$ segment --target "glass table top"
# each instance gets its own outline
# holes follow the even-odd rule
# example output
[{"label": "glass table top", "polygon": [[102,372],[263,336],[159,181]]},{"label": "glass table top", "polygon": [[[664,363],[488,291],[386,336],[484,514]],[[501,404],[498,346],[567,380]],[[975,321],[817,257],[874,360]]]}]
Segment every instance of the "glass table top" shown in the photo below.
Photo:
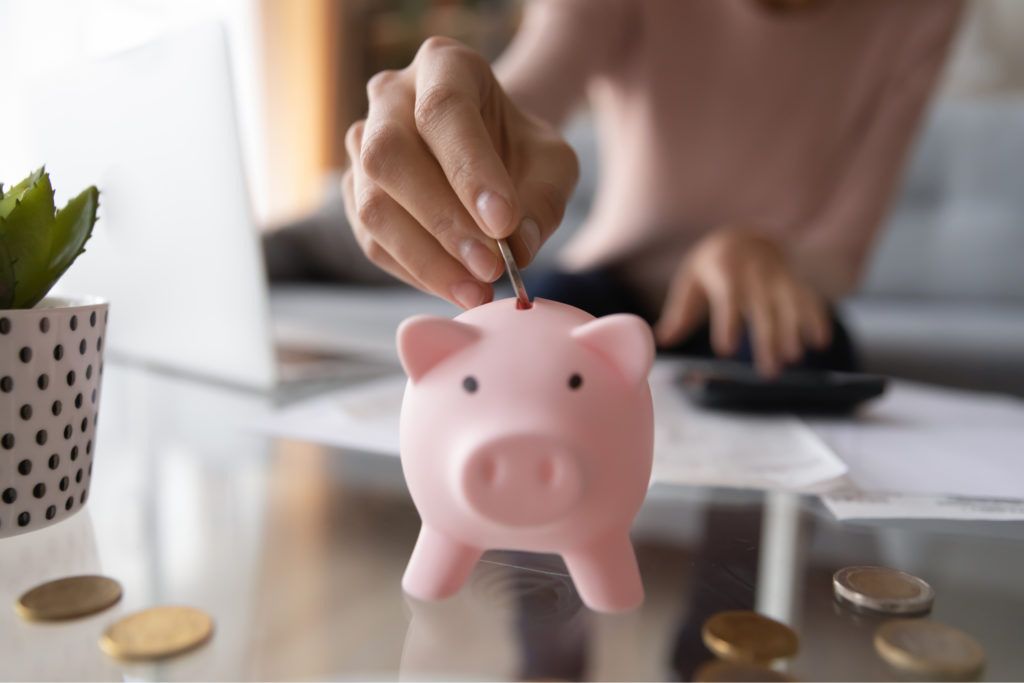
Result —
[{"label": "glass table top", "polygon": [[[340,450],[263,435],[258,422],[280,399],[110,362],[104,379],[92,489],[83,511],[51,527],[0,542],[0,629],[0,680],[539,680],[688,680],[712,656],[702,643],[701,628],[709,616],[726,609],[752,609],[792,626],[800,638],[799,653],[778,668],[800,680],[915,680],[914,676],[892,668],[875,653],[872,638],[883,618],[851,611],[833,600],[832,574],[846,565],[882,565],[907,571],[929,581],[937,595],[931,618],[959,628],[980,641],[988,656],[981,680],[1020,680],[1024,666],[1024,523],[907,521],[837,522],[814,497],[783,493],[654,485],[631,534],[647,593],[642,608],[624,615],[596,614],[582,605],[559,556],[489,550],[457,596],[431,604],[403,596],[399,582],[420,525],[396,458]],[[207,611],[216,622],[212,641],[191,653],[153,663],[125,663],[110,659],[96,644],[104,629],[120,617],[148,606],[187,605]],[[99,614],[68,622],[41,624],[22,621],[10,608],[21,593],[45,580],[82,573],[102,573],[122,582],[122,602]]]}]

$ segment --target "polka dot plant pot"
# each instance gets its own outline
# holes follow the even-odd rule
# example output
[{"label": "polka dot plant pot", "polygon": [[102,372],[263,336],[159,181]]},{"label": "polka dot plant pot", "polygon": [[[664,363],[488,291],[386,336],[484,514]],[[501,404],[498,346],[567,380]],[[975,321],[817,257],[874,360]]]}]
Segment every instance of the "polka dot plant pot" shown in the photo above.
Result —
[{"label": "polka dot plant pot", "polygon": [[99,298],[48,297],[30,310],[0,310],[0,538],[35,530],[57,522],[77,512],[87,500],[95,446],[95,433],[100,397],[103,350],[108,304]]}]

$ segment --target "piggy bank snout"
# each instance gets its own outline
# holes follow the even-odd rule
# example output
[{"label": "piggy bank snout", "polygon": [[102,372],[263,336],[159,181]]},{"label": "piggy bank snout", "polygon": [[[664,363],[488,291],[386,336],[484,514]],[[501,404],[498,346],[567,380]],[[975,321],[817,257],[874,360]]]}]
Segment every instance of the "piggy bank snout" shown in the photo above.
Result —
[{"label": "piggy bank snout", "polygon": [[458,485],[465,500],[473,511],[491,520],[508,525],[521,526],[541,524],[556,521],[575,507],[583,492],[583,474],[578,455],[572,447],[556,439],[533,436],[513,436],[483,443],[471,450],[458,475]]}]

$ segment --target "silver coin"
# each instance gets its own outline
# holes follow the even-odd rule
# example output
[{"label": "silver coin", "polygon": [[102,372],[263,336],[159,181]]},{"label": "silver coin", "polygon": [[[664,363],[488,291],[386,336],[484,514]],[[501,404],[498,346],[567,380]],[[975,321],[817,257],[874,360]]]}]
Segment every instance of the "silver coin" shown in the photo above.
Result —
[{"label": "silver coin", "polygon": [[518,299],[518,308],[530,309],[532,304],[528,296],[519,270],[517,266],[513,255],[507,243],[504,239],[498,239],[497,243],[502,256],[505,262],[507,271],[509,275],[514,291]]},{"label": "silver coin", "polygon": [[834,592],[837,599],[859,608],[888,614],[917,615],[926,613],[931,610],[935,596],[934,591],[928,583],[913,575],[891,568],[868,566],[854,566],[841,569],[834,574],[833,579]]}]

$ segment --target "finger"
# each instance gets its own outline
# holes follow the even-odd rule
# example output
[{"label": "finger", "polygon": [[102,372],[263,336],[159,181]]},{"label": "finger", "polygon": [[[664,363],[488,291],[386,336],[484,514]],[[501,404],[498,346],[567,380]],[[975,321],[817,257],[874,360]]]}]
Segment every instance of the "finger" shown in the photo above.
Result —
[{"label": "finger", "polygon": [[514,233],[506,240],[519,267],[523,268],[533,261],[543,242],[538,224],[531,218],[527,217],[522,220]]},{"label": "finger", "polygon": [[786,363],[797,363],[803,355],[803,346],[801,340],[800,318],[801,314],[800,305],[801,292],[797,283],[783,280],[773,288],[773,307],[777,315],[777,332],[781,357]]},{"label": "finger", "polygon": [[411,120],[412,101],[402,102],[403,96],[399,90],[397,95],[379,98],[372,102],[362,135],[359,157],[363,172],[433,236],[449,255],[458,260],[479,280],[490,283],[499,276],[502,270],[497,247],[493,240],[482,234],[453,191],[437,162],[417,134]]},{"label": "finger", "polygon": [[554,144],[535,155],[536,163],[532,163],[525,173],[525,179],[517,189],[519,198],[525,217],[514,234],[514,241],[522,246],[522,260],[517,252],[517,262],[524,266],[535,259],[540,248],[550,237],[561,223],[568,203],[578,180],[579,170],[576,155],[567,144]]},{"label": "finger", "polygon": [[827,348],[832,342],[832,323],[831,318],[823,301],[818,295],[806,289],[800,298],[800,323],[801,335],[808,347],[820,350]]},{"label": "finger", "polygon": [[[369,236],[364,236],[361,244],[370,259],[379,265],[388,264],[392,273],[399,267],[422,289],[446,299],[464,308],[470,308],[491,300],[493,293],[491,286],[478,281],[457,261],[399,205],[386,193],[363,175],[359,163],[351,167],[353,215],[349,219]],[[357,135],[353,134],[351,142],[354,146]]]},{"label": "finger", "polygon": [[424,286],[416,280],[389,255],[380,245],[373,241],[368,232],[353,217],[354,213],[350,207],[354,207],[352,172],[350,169],[343,174],[341,185],[347,219],[357,243],[370,261],[397,279],[417,289],[426,290]]},{"label": "finger", "polygon": [[363,136],[365,129],[365,120],[359,120],[352,124],[346,132],[344,141],[347,154],[349,158],[349,171],[356,172],[363,173],[360,157]]},{"label": "finger", "polygon": [[350,168],[359,163],[359,151],[361,148],[363,132],[365,127],[365,120],[358,120],[349,126],[346,132],[344,140],[345,146]]},{"label": "finger", "polygon": [[[343,174],[341,186],[346,216],[359,246],[370,261],[393,276],[415,288],[430,292],[429,288],[415,278],[392,257],[371,235],[359,218],[355,198],[355,178],[357,174],[361,175],[362,169],[359,158],[366,121],[358,121],[350,126],[345,137],[345,146],[350,159],[350,168]],[[368,184],[368,180],[363,179],[362,184]]]},{"label": "finger", "polygon": [[368,259],[378,267],[397,279],[417,289],[429,292],[427,288],[408,273],[401,265],[364,231],[360,230],[356,234],[357,241]]},{"label": "finger", "polygon": [[[416,91],[414,114],[416,128],[438,162],[460,201],[484,232],[495,238],[507,237],[514,231],[522,214],[513,183],[496,146],[500,141],[503,111],[509,106],[486,61],[472,50],[448,39],[430,38],[423,44],[416,56]],[[484,111],[492,119],[490,132],[484,120]]]},{"label": "finger", "polygon": [[659,346],[666,347],[674,346],[690,335],[694,330],[707,316],[707,299],[691,272],[684,265],[673,279],[659,319],[654,329]]},{"label": "finger", "polygon": [[715,273],[703,280],[703,285],[707,295],[710,307],[711,346],[717,355],[726,357],[734,355],[737,350],[742,323],[736,285],[727,273]]},{"label": "finger", "polygon": [[[356,190],[355,202],[360,220],[374,242],[426,290],[467,309],[491,300],[494,292],[489,284],[481,283],[453,258],[410,216],[382,190],[372,187],[361,192]],[[371,255],[378,263],[386,261],[381,254]]]},{"label": "finger", "polygon": [[523,246],[523,266],[535,259],[540,248],[560,225],[579,178],[579,162],[574,150],[559,134],[555,129],[542,121],[525,117],[533,133],[529,151],[520,155],[521,167],[515,170],[518,184],[516,189],[525,218],[516,231],[517,239]]},{"label": "finger", "polygon": [[750,334],[755,366],[760,374],[765,377],[771,378],[776,376],[780,370],[779,353],[779,336],[778,323],[771,299],[760,292],[755,285],[750,288],[747,306],[747,315],[750,322]]},{"label": "finger", "polygon": [[551,236],[561,223],[568,203],[578,180],[579,172],[578,161],[572,148],[563,142],[558,142],[533,155],[534,163],[525,172],[526,180],[521,183],[517,190],[525,216],[508,241],[520,266],[524,267],[535,259],[541,247]]}]

